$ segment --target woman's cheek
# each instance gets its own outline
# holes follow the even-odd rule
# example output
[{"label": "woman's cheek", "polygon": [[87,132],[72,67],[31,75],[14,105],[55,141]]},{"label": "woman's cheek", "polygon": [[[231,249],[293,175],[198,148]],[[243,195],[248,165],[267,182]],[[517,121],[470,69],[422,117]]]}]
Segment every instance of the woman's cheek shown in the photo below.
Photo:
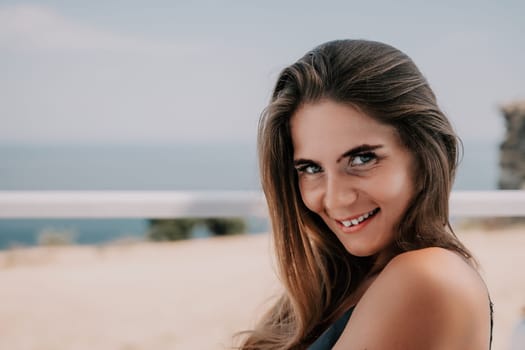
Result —
[{"label": "woman's cheek", "polygon": [[301,195],[302,200],[305,205],[309,210],[317,213],[319,210],[319,202],[318,198],[319,196],[315,188],[312,183],[307,180],[299,180],[299,187]]},{"label": "woman's cheek", "polygon": [[377,180],[375,187],[376,191],[380,191],[382,194],[382,198],[386,201],[395,201],[399,203],[403,203],[405,199],[412,196],[414,186],[412,178],[408,172],[404,171],[399,171],[396,169],[391,170],[388,174],[389,175]]}]

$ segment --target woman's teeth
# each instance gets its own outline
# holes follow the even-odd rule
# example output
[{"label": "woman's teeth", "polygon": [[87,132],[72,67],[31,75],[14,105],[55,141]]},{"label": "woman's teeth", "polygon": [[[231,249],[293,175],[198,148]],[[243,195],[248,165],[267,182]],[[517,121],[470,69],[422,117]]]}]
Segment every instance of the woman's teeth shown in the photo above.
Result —
[{"label": "woman's teeth", "polygon": [[342,226],[348,227],[357,225],[360,223],[376,214],[379,210],[379,208],[377,208],[373,210],[360,216],[357,218],[350,220],[346,220],[340,222],[344,225]]}]

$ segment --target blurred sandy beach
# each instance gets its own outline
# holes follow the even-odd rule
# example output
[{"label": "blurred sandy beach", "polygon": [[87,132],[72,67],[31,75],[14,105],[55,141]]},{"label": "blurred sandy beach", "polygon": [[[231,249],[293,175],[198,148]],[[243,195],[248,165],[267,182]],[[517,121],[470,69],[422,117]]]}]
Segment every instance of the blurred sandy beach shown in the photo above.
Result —
[{"label": "blurred sandy beach", "polygon": [[[251,327],[279,288],[273,269],[269,236],[265,234],[203,239],[170,243],[124,243],[100,246],[43,247],[16,249],[0,252],[0,349],[19,350],[73,350],[212,349],[227,349],[231,347],[233,333]],[[525,305],[525,231],[523,227],[490,230],[474,228],[459,231],[458,235],[478,258],[495,306],[494,350],[508,350],[510,334],[519,317],[521,307]]]}]

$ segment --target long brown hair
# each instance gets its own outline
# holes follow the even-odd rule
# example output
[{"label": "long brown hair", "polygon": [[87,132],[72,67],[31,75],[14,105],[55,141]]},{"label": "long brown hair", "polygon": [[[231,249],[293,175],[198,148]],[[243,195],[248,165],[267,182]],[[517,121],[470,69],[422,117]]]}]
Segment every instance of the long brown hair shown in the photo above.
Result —
[{"label": "long brown hair", "polygon": [[279,274],[285,289],[284,294],[262,319],[255,330],[249,332],[240,349],[304,349],[350,307],[348,297],[368,275],[378,268],[374,263],[374,257],[358,257],[350,255],[320,218],[305,207],[299,191],[296,172],[293,166],[293,149],[290,131],[290,118],[301,104],[312,103],[325,99],[358,107],[380,122],[395,128],[405,146],[415,156],[416,164],[414,177],[416,194],[398,225],[392,256],[405,251],[435,246],[451,249],[471,260],[471,255],[456,237],[450,227],[448,203],[458,160],[458,139],[446,117],[438,107],[435,96],[424,77],[409,57],[391,46],[377,42],[361,40],[340,40],[322,44],[282,71],[276,84],[270,103],[261,115],[258,133],[258,150],[262,185],[268,204]]}]

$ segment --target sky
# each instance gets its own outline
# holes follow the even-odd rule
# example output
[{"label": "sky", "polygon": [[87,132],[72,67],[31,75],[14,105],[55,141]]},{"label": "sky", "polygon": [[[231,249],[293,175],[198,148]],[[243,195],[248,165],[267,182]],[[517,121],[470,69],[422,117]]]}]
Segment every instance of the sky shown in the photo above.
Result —
[{"label": "sky", "polygon": [[504,133],[504,122],[499,109],[502,104],[525,98],[525,1],[437,1],[430,3],[415,1],[235,1],[23,1],[0,0],[0,144],[157,144],[233,142],[254,142],[258,118],[270,96],[273,85],[280,71],[312,48],[325,41],[344,38],[358,38],[382,41],[401,49],[412,58],[429,81],[442,107],[464,140],[500,140]]}]

